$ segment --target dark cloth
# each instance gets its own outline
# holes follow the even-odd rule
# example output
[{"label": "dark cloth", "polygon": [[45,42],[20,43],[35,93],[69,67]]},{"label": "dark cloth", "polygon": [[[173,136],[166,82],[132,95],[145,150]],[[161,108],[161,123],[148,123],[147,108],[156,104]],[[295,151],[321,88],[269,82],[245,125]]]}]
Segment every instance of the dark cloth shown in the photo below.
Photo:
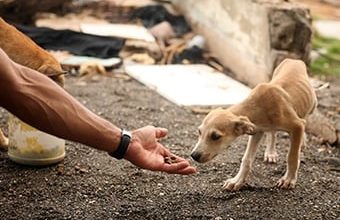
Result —
[{"label": "dark cloth", "polygon": [[183,16],[175,16],[169,13],[164,6],[160,5],[149,5],[151,6],[147,6],[139,8],[134,11],[131,16],[131,19],[140,19],[145,27],[149,28],[154,26],[155,25],[164,21],[168,21],[172,26],[177,36],[180,36],[192,30],[191,29],[190,27]]},{"label": "dark cloth", "polygon": [[103,58],[117,57],[119,52],[122,48],[124,46],[125,40],[120,38],[98,36],[94,35],[86,34],[69,30],[56,30],[49,28],[32,27],[28,26],[20,25],[15,25],[17,29],[24,33],[32,39],[37,44],[45,49],[54,50],[64,50],[68,51],[73,54],[77,55],[88,56]]},{"label": "dark cloth", "polygon": [[184,50],[180,53],[174,55],[174,57],[172,61],[173,64],[182,64],[184,60],[186,60],[193,64],[201,63],[205,63],[206,62],[203,56],[203,50],[200,48],[196,46],[191,47],[193,48],[188,48]]}]

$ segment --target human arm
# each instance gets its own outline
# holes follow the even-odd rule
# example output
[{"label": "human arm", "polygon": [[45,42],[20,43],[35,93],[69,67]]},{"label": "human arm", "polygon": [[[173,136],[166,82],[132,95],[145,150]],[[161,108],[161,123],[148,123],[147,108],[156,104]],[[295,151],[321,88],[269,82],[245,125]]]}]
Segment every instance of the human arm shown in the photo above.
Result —
[{"label": "human arm", "polygon": [[[47,77],[35,71],[15,63],[9,59],[7,55],[0,49],[0,105],[15,115],[23,121],[41,130],[59,137],[84,144],[107,152],[111,152],[115,151],[120,142],[121,134],[121,130],[111,123],[95,114],[89,110],[68,93]],[[156,141],[156,138],[160,138],[164,136],[164,132],[159,133],[159,128],[149,127],[145,127],[132,132],[132,140],[125,155],[125,159],[136,165],[146,169],[163,171],[171,173],[176,173],[185,174],[194,173],[195,169],[189,165],[189,163],[182,158],[178,157],[178,163],[169,165],[158,159],[171,154],[166,148]],[[152,164],[150,160],[157,158]]]}]

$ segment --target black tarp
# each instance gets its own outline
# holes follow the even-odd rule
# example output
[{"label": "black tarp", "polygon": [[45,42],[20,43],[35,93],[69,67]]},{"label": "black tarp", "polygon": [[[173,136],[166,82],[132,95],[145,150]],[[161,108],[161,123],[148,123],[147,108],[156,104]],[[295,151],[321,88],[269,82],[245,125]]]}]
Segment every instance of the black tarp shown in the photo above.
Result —
[{"label": "black tarp", "polygon": [[82,33],[70,30],[55,30],[50,28],[40,27],[35,27],[20,25],[15,24],[15,27],[28,36],[36,43],[40,46],[45,49],[52,50],[64,50],[68,51],[73,54],[77,55],[88,56],[103,58],[117,57],[125,42],[125,40],[120,38],[99,36],[87,34]]},{"label": "black tarp", "polygon": [[154,26],[159,23],[166,21],[170,23],[178,37],[192,30],[191,29],[190,27],[183,16],[177,16],[173,15],[167,11],[165,7],[161,5],[150,5],[148,6],[142,7],[137,9],[132,13],[131,18],[132,19],[140,19],[145,27],[149,28]]}]

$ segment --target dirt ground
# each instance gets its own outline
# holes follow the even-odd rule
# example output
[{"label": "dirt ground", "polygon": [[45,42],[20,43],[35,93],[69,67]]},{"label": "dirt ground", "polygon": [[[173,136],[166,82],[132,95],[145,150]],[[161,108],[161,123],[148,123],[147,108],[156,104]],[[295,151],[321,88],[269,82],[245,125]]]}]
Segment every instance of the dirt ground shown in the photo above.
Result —
[{"label": "dirt ground", "polygon": [[[240,139],[228,150],[207,164],[194,164],[199,170],[198,174],[190,176],[170,175],[142,170],[125,161],[120,161],[110,158],[107,154],[76,143],[67,142],[67,156],[61,164],[41,168],[21,166],[10,161],[6,152],[0,151],[0,219],[216,219],[340,219],[340,185],[339,164],[331,165],[327,158],[339,156],[335,149],[320,145],[315,137],[308,135],[308,147],[305,151],[305,160],[301,165],[297,187],[293,190],[280,190],[274,186],[285,170],[285,158],[288,148],[288,136],[281,134],[278,143],[280,159],[278,164],[265,164],[263,160],[264,147],[260,148],[247,186],[238,192],[228,192],[222,190],[223,181],[237,173],[246,143],[246,137]],[[132,129],[151,124],[168,128],[170,132],[168,137],[163,141],[172,151],[189,159],[189,154],[197,139],[197,127],[205,115],[195,115],[188,109],[174,105],[144,86],[133,80],[124,80],[117,78],[108,78],[82,86],[75,85],[75,78],[70,77],[67,81],[66,89],[93,111],[123,128]],[[1,109],[1,126],[5,127],[6,113]],[[326,98],[336,99],[339,95],[338,89]]]}]

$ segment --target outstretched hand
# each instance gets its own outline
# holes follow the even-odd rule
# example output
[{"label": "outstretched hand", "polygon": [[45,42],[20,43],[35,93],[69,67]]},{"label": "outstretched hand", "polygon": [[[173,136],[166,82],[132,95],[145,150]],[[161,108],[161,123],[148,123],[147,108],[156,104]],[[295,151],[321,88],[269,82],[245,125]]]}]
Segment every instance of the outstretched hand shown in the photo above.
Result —
[{"label": "outstretched hand", "polygon": [[[196,168],[192,167],[187,160],[181,157],[175,155],[171,153],[168,149],[157,141],[167,135],[167,129],[161,128],[156,128],[152,126],[147,126],[142,128],[132,131],[132,139],[129,146],[124,158],[129,161],[133,164],[139,167],[150,170],[155,171],[161,171],[174,174],[182,174],[186,175],[196,173]],[[171,157],[171,161],[167,160]]]}]

